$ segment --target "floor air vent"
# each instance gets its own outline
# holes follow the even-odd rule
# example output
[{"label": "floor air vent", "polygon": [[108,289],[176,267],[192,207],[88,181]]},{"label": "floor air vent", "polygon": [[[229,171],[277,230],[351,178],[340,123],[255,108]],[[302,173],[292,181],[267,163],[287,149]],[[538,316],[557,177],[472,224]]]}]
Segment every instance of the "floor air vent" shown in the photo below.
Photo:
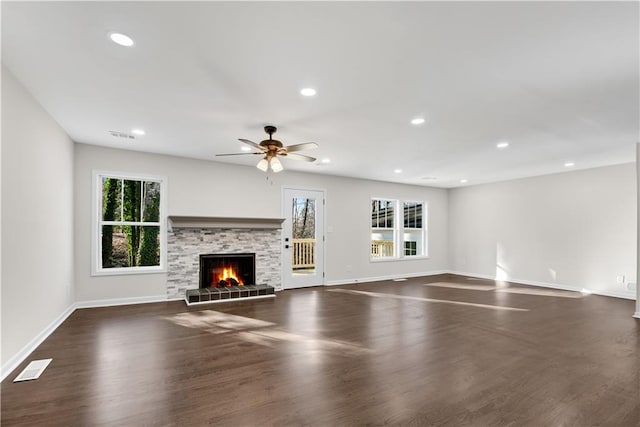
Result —
[{"label": "floor air vent", "polygon": [[43,359],[41,360],[37,360],[30,362],[20,374],[15,378],[13,382],[18,382],[38,379],[43,372],[53,359]]}]

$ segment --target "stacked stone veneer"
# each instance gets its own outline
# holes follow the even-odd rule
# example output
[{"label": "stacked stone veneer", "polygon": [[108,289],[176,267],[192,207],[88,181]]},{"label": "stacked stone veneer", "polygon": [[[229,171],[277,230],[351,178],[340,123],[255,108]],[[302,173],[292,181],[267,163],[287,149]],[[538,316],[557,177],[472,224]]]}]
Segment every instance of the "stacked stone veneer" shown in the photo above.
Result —
[{"label": "stacked stone veneer", "polygon": [[184,298],[187,289],[199,289],[199,254],[218,254],[255,253],[256,272],[256,284],[263,284],[272,286],[277,289],[281,289],[281,229],[251,229],[175,228],[167,235],[167,293],[169,298]]}]

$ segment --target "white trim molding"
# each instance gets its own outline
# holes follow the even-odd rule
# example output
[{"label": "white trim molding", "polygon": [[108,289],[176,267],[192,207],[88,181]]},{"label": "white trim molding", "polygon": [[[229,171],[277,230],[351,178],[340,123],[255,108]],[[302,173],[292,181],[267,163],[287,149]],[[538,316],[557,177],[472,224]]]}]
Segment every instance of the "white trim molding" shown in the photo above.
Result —
[{"label": "white trim molding", "polygon": [[632,317],[640,319],[640,311],[637,312],[636,311]]},{"label": "white trim molding", "polygon": [[[166,266],[167,262],[167,210],[168,180],[166,176],[96,170],[92,170],[92,200],[92,221],[91,260],[91,276],[127,275],[132,274],[163,274],[167,272]],[[159,266],[138,266],[118,268],[102,268],[102,238],[101,225],[118,225],[118,224],[159,227],[160,255]],[[103,188],[102,177],[118,178],[124,180],[151,181],[160,183],[160,196],[159,217],[157,222],[144,222],[142,217],[139,221],[130,222],[120,221],[106,221],[102,219]]]},{"label": "white trim molding", "polygon": [[462,276],[466,276],[504,282],[533,286],[563,290],[578,292],[585,292],[596,295],[626,299],[631,300],[635,300],[635,296],[631,293],[595,289],[581,288],[574,286],[563,284],[549,283],[515,278],[499,279],[494,276],[481,274],[456,271],[449,271],[448,273]]},{"label": "white trim molding", "polygon": [[153,296],[103,300],[85,301],[77,302],[72,304],[50,324],[37,335],[18,352],[9,359],[5,364],[0,367],[0,381],[3,381],[8,376],[40,345],[77,309],[115,306],[148,303],[174,301],[179,300],[183,301],[183,298],[174,299],[170,299],[165,295]]},{"label": "white trim molding", "polygon": [[183,298],[168,298],[166,294],[165,295],[147,296],[137,297],[121,298],[98,300],[94,300],[80,301],[75,303],[75,308],[78,309],[89,308],[104,307],[139,304],[152,303],[183,300]]},{"label": "white trim molding", "polygon": [[42,343],[75,311],[75,304],[71,304],[68,308],[38,334],[19,351],[8,360],[0,369],[0,381],[3,381],[10,374]]},{"label": "white trim molding", "polygon": [[447,274],[450,272],[446,270],[440,270],[442,271],[420,272],[416,273],[400,274],[381,276],[360,278],[356,278],[339,280],[332,280],[326,282],[325,286],[330,286],[345,285],[361,283],[381,281],[391,280],[401,278],[410,278],[436,275]]}]

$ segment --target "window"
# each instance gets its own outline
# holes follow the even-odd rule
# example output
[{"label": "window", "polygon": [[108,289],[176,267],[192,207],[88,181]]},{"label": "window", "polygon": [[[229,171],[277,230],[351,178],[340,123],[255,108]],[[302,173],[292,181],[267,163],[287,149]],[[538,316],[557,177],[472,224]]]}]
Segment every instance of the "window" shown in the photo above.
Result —
[{"label": "window", "polygon": [[93,271],[96,274],[121,274],[164,271],[165,249],[164,178],[147,177],[101,173],[96,175],[96,201],[95,260]]},{"label": "window", "polygon": [[395,201],[391,200],[372,199],[371,222],[371,257],[393,257],[395,254],[395,232],[394,223]]},{"label": "window", "polygon": [[403,230],[404,256],[413,256],[424,255],[423,245],[424,239],[423,223],[422,219],[423,215],[423,203],[417,202],[409,202],[405,201],[403,204],[403,215],[404,219]]},{"label": "window", "polygon": [[371,251],[370,255],[372,259],[393,259],[426,256],[425,243],[425,230],[423,224],[424,206],[423,202],[376,199],[371,200]]}]

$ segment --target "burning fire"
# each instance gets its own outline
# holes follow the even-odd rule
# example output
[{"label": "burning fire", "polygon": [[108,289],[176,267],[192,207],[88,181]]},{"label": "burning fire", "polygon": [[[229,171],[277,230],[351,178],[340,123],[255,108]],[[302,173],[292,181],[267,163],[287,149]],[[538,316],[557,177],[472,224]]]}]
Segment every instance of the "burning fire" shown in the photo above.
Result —
[{"label": "burning fire", "polygon": [[228,267],[223,267],[221,271],[219,270],[213,272],[213,286],[219,285],[221,281],[226,282],[226,286],[229,287],[234,285],[239,286],[245,285],[239,277],[240,276],[236,271],[232,265]]}]

